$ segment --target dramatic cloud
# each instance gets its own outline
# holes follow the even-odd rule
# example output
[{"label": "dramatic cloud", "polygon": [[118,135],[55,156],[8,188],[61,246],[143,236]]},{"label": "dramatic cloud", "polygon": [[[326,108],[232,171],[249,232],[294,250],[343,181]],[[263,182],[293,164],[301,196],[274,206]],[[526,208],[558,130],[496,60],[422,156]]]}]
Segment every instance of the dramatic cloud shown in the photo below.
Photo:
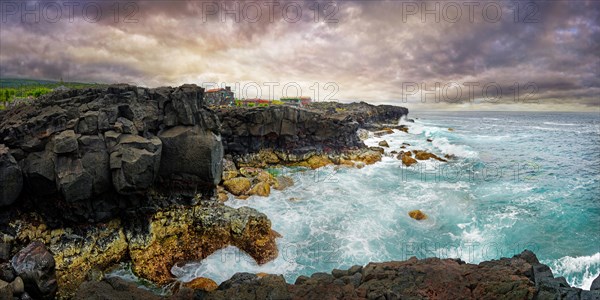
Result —
[{"label": "dramatic cloud", "polygon": [[239,97],[255,97],[258,86],[263,98],[297,94],[295,85],[300,87],[302,94],[323,100],[351,101],[356,100],[401,104],[420,109],[528,109],[597,110],[600,104],[600,3],[596,1],[457,2],[437,1],[358,1],[354,2],[246,1],[8,1],[2,0],[0,10],[0,76],[111,83],[124,82],[148,86],[213,83],[233,85]]}]

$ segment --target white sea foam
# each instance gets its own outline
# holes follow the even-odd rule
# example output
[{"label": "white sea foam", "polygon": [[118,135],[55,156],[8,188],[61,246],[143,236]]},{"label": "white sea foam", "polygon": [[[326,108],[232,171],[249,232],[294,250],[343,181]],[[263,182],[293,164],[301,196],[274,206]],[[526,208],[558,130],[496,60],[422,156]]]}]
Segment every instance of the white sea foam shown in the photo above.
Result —
[{"label": "white sea foam", "polygon": [[469,150],[467,146],[463,145],[458,145],[450,143],[447,138],[443,137],[434,139],[432,143],[434,147],[440,149],[443,154],[449,154],[465,158],[476,158],[478,155],[476,151]]},{"label": "white sea foam", "polygon": [[292,255],[289,246],[278,244],[279,248],[282,252],[275,260],[262,265],[258,265],[251,256],[233,246],[229,246],[219,250],[210,255],[200,262],[189,262],[181,266],[176,265],[171,268],[171,272],[179,281],[188,282],[198,277],[206,277],[212,279],[218,284],[228,279],[236,273],[241,272],[280,274],[285,274],[295,271],[297,268],[296,262],[292,259],[286,259]]},{"label": "white sea foam", "polygon": [[544,261],[542,262],[549,265],[554,274],[560,274],[566,278],[570,285],[587,290],[589,290],[594,279],[600,275],[600,252],[590,256],[580,256],[576,257],[566,256],[556,260]]},{"label": "white sea foam", "polygon": [[581,124],[565,123],[546,122],[544,122],[542,123],[548,125],[552,125],[569,126],[580,126]]}]

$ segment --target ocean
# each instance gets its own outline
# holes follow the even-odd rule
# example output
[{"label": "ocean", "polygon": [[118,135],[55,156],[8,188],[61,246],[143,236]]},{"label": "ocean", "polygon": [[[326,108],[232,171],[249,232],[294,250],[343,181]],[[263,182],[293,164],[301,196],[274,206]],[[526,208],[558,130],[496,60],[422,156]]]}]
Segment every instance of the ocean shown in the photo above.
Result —
[{"label": "ocean", "polygon": [[[283,274],[287,281],[293,283],[298,276],[376,262],[430,257],[459,258],[470,263],[513,256],[526,249],[534,250],[541,262],[549,265],[556,276],[564,276],[571,285],[588,290],[593,279],[600,274],[600,115],[595,113],[495,112],[411,112],[409,116],[414,122],[400,121],[409,127],[408,133],[395,130],[394,134],[369,138],[365,143],[375,147],[383,139],[391,146],[385,151],[423,149],[440,156],[449,155],[453,157],[447,163],[429,160],[407,168],[393,155],[385,156],[381,162],[360,169],[329,166],[315,170],[281,169],[277,171],[295,178],[294,187],[281,191],[273,191],[269,197],[251,197],[246,200],[229,199],[225,204],[233,207],[250,206],[266,214],[272,222],[273,229],[284,236],[278,240],[280,255],[275,261],[259,266],[247,255],[233,247],[223,248],[202,261],[174,267],[171,271],[182,280],[187,281],[199,276],[208,277],[219,283],[240,272]],[[407,211],[421,209],[429,218],[420,222],[410,218]]]}]

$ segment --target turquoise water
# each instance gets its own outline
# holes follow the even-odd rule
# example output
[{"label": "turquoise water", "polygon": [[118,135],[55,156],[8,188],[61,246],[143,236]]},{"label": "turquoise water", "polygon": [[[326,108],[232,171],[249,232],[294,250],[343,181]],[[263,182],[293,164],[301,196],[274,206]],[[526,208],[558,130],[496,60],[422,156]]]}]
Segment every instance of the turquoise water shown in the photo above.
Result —
[{"label": "turquoise water", "polygon": [[[173,268],[173,273],[186,281],[198,276],[208,277],[220,282],[241,271],[283,274],[290,283],[299,276],[376,261],[402,260],[412,257],[457,257],[470,262],[509,257],[527,248],[535,251],[541,261],[549,265],[557,275],[565,276],[572,285],[589,289],[591,282],[600,272],[600,116],[596,113],[556,113],[458,112],[426,113],[410,113],[410,118],[418,118],[415,123],[402,123],[409,126],[409,134],[398,131],[391,135],[367,140],[367,144],[374,145],[385,138],[391,146],[385,151],[398,150],[403,142],[410,143],[409,149],[424,149],[439,155],[451,154],[457,157],[448,163],[420,162],[416,167],[406,168],[390,154],[381,162],[361,169],[329,167],[303,172],[283,171],[295,178],[296,186],[284,191],[273,191],[270,197],[252,197],[247,200],[230,199],[226,204],[235,207],[250,206],[264,213],[272,220],[273,228],[284,236],[277,241],[281,255],[274,261],[258,267],[251,258],[232,247],[220,250],[201,262]],[[416,221],[408,217],[407,212],[419,208],[430,217],[424,221]]]}]

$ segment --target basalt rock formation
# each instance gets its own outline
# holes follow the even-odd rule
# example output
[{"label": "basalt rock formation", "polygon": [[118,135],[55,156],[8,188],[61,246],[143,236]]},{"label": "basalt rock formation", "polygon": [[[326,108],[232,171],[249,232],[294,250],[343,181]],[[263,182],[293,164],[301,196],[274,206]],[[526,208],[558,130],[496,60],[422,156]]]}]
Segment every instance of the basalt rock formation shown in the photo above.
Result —
[{"label": "basalt rock formation", "polygon": [[[165,284],[174,280],[170,270],[175,264],[204,258],[219,249],[232,245],[249,254],[260,265],[277,257],[278,251],[275,240],[279,235],[271,229],[271,222],[265,215],[251,208],[245,207],[235,209],[214,201],[201,201],[199,205],[187,206],[176,206],[147,214],[140,214],[129,220],[114,219],[106,223],[51,229],[39,219],[17,220],[12,222],[9,231],[14,233],[12,244],[29,245],[12,258],[13,266],[6,271],[22,277],[26,284],[33,282],[27,291],[38,295],[51,296],[58,290],[59,297],[68,298],[85,280],[122,261],[130,261],[132,270],[139,276],[159,284]],[[38,286],[48,286],[45,293],[40,292]],[[4,278],[0,273],[0,280],[11,281],[15,278]],[[28,267],[33,271],[21,271]],[[46,264],[36,267],[41,261]],[[47,256],[41,256],[36,253],[41,253]]]},{"label": "basalt rock formation", "polygon": [[[282,275],[270,275],[246,273],[238,273],[219,285],[217,289],[212,291],[198,290],[191,292],[185,289],[180,289],[175,296],[161,298],[178,299],[234,299],[247,300],[270,299],[600,299],[600,289],[588,291],[570,287],[562,277],[555,278],[547,266],[540,263],[534,253],[527,250],[513,257],[483,262],[477,265],[469,264],[457,259],[442,259],[434,258],[420,259],[412,258],[408,260],[377,263],[370,263],[365,266],[354,266],[347,270],[334,269],[331,273],[315,273],[310,276],[299,276],[293,284],[287,284]],[[81,299],[93,292],[91,299],[107,299],[108,295],[127,292],[127,299],[151,299],[154,295],[146,291],[130,287],[126,289],[118,289],[114,287],[116,278],[110,278],[103,281],[84,283],[76,296]],[[120,286],[128,286],[125,282]]]},{"label": "basalt rock formation", "polygon": [[[222,124],[222,138],[225,154],[230,156],[238,166],[262,166],[270,164],[288,164],[312,167],[319,167],[331,163],[344,164],[344,160],[360,160],[366,163],[372,163],[374,154],[370,152],[360,138],[359,128],[378,128],[383,124],[395,124],[409,112],[406,108],[386,105],[375,106],[363,102],[347,104],[328,102],[316,102],[305,108],[282,106],[259,107],[251,109],[243,108],[221,108],[216,111]],[[350,154],[351,158],[340,154]],[[313,162],[308,161],[312,158]]]},{"label": "basalt rock formation", "polygon": [[[103,221],[120,215],[122,211],[160,205],[147,195],[149,191],[192,197],[197,193],[210,195],[221,178],[221,161],[223,153],[217,116],[203,105],[203,89],[194,85],[185,85],[175,88],[168,87],[149,89],[125,85],[58,92],[42,97],[31,104],[0,112],[0,165],[3,171],[0,204],[6,212],[8,207],[40,212],[52,223],[65,221],[75,223]],[[0,215],[0,221],[7,219]]]}]

